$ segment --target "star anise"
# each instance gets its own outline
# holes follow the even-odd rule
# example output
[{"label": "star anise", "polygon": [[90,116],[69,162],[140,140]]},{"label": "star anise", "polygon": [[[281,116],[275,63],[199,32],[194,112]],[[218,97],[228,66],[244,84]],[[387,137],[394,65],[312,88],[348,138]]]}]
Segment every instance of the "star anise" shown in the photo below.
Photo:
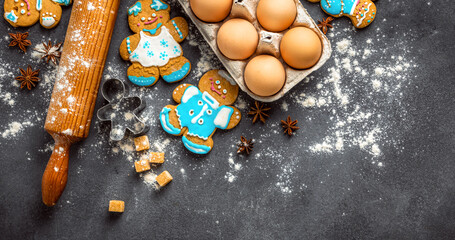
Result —
[{"label": "star anise", "polygon": [[12,40],[9,45],[10,46],[18,46],[25,54],[26,50],[26,47],[31,45],[31,41],[27,39],[29,34],[28,32],[22,33],[17,32],[16,34],[12,33],[9,33],[9,34],[12,39]]},{"label": "star anise", "polygon": [[242,136],[241,137],[241,141],[238,145],[238,148],[237,153],[245,153],[249,155],[253,148],[253,146],[254,144],[252,139],[249,140]]},{"label": "star anise", "polygon": [[49,40],[48,44],[44,43],[42,43],[40,47],[33,49],[36,51],[40,53],[41,53],[41,59],[45,59],[48,64],[50,60],[54,65],[56,65],[58,64],[58,60],[61,56],[61,49],[62,43],[59,43],[55,45],[52,44],[50,40]]},{"label": "star anise", "polygon": [[264,103],[260,105],[258,101],[255,101],[255,107],[251,107],[251,111],[247,114],[252,115],[254,115],[252,122],[255,123],[258,119],[262,122],[265,123],[266,117],[268,117],[270,116],[266,113],[265,112],[270,110],[272,108],[264,107]]},{"label": "star anise", "polygon": [[40,80],[38,76],[40,71],[39,69],[34,71],[32,69],[29,65],[26,70],[24,70],[21,68],[19,68],[21,73],[21,76],[16,77],[15,79],[21,82],[21,86],[20,84],[21,89],[25,87],[29,90],[36,86],[36,82],[37,82]]},{"label": "star anise", "polygon": [[281,119],[282,126],[284,130],[284,133],[289,135],[290,136],[294,133],[292,132],[299,129],[300,128],[296,126],[298,122],[298,120],[296,120],[292,121],[290,116],[288,116],[286,121],[282,120]]},{"label": "star anise", "polygon": [[318,20],[319,23],[318,26],[324,34],[327,34],[328,28],[332,28],[334,27],[330,24],[334,19],[330,16],[325,19],[324,20],[324,17],[322,21]]}]

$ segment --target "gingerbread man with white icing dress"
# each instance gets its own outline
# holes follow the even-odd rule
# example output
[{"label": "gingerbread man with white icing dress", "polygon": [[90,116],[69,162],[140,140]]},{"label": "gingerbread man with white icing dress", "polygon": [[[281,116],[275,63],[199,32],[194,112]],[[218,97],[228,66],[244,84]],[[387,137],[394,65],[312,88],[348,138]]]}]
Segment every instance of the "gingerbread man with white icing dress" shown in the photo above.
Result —
[{"label": "gingerbread man with white icing dress", "polygon": [[67,6],[71,4],[72,0],[5,0],[4,5],[4,18],[14,27],[26,27],[34,25],[38,20],[42,26],[49,29],[54,27],[61,21],[62,10],[61,6]]},{"label": "gingerbread man with white icing dress", "polygon": [[369,26],[373,22],[375,18],[377,13],[375,4],[371,1],[375,0],[308,0],[311,2],[320,2],[321,7],[323,11],[334,17],[348,16],[351,20],[351,21],[356,28],[363,28]]},{"label": "gingerbread man with white icing dress", "polygon": [[213,142],[212,137],[217,128],[222,129],[231,129],[238,125],[241,119],[241,115],[239,110],[232,106],[227,106],[234,103],[238,95],[239,88],[225,71],[213,70],[206,73],[199,82],[198,87],[187,84],[183,84],[177,87],[173,93],[173,99],[180,104],[176,106],[172,105],[165,106],[160,114],[160,122],[164,131],[170,134],[178,136],[182,136],[182,141],[185,147],[192,152],[198,154],[207,154],[213,147]]},{"label": "gingerbread man with white icing dress", "polygon": [[187,76],[191,69],[191,65],[188,59],[183,56],[183,52],[179,43],[183,41],[188,35],[188,25],[185,19],[178,17],[170,19],[170,6],[161,0],[139,0],[128,11],[128,19],[130,28],[135,34],[126,38],[122,43],[120,47],[120,54],[123,59],[131,61],[132,63],[127,72],[129,80],[135,84],[141,86],[153,86],[161,76],[168,83],[178,82]]}]

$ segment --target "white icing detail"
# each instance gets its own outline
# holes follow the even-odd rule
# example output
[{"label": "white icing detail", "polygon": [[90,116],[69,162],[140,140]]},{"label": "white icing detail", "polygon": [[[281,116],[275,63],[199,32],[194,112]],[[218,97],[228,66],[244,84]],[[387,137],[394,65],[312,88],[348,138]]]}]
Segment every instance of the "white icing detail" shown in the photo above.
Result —
[{"label": "white icing detail", "polygon": [[[16,23],[18,18],[15,14],[13,10],[9,11],[11,12],[5,12],[4,15],[5,18],[15,23]],[[7,16],[9,15],[13,17],[13,19],[12,19],[9,17]]]},{"label": "white icing detail", "polygon": [[41,11],[42,7],[42,0],[37,0],[36,5],[36,10]]},{"label": "white icing detail", "polygon": [[166,118],[164,114],[161,114],[161,122],[163,123],[162,125],[165,129],[166,130],[169,132],[172,132],[172,130],[168,127],[166,122]]},{"label": "white icing detail", "polygon": [[21,14],[25,14],[25,10],[23,8],[21,11]]},{"label": "white icing detail", "polygon": [[221,76],[225,79],[232,85],[234,86],[237,85],[233,78],[224,70],[220,70],[219,69],[218,74]]},{"label": "white icing detail", "polygon": [[199,118],[203,116],[205,112],[208,108],[208,106],[209,105],[205,104],[202,109],[196,116],[192,118],[191,123],[194,124],[198,121]]},{"label": "white icing detail", "polygon": [[[191,146],[186,143],[184,143],[186,147],[196,152],[203,153],[205,153],[205,151],[200,149],[195,148]],[[190,135],[189,133],[188,135]]]},{"label": "white icing detail", "polygon": [[56,22],[54,18],[52,17],[43,17],[42,20],[42,25],[46,27],[50,27],[51,26]]},{"label": "white icing detail", "polygon": [[187,135],[197,137],[201,139],[206,140],[208,139],[208,137],[204,137],[200,136],[199,135],[194,133],[188,132]]},{"label": "white icing detail", "polygon": [[220,105],[218,101],[209,94],[206,92],[204,92],[202,97],[212,108],[216,110]]},{"label": "white icing detail", "polygon": [[217,115],[214,121],[215,126],[216,126],[219,128],[225,129],[228,126],[229,122],[230,115],[233,110],[231,108],[225,107],[227,108],[222,108]]},{"label": "white icing detail", "polygon": [[357,14],[357,18],[356,16],[357,20],[359,20],[358,24],[357,25],[358,28],[362,23],[365,18],[366,18],[367,14],[370,10],[370,7],[372,3],[369,3],[367,7],[367,11],[364,12],[364,16],[363,17],[359,19]]},{"label": "white icing detail", "polygon": [[[157,36],[150,36],[146,34],[142,30],[140,33],[140,41],[136,49],[130,54],[130,58],[131,62],[139,62],[142,66],[147,67],[156,66],[160,67],[166,65],[170,59],[181,56],[182,52],[181,46],[177,43],[169,32],[167,28],[163,26],[159,35]],[[153,51],[153,56],[148,55],[148,51]],[[149,47],[145,46],[146,42],[150,43]],[[165,53],[167,56],[160,56],[161,53]],[[161,42],[163,41],[167,43],[164,46]],[[134,58],[135,55],[138,58]]]},{"label": "white icing detail", "polygon": [[182,104],[183,103],[186,103],[188,100],[194,96],[198,95],[199,93],[199,92],[198,88],[194,86],[191,86],[187,88],[184,93],[181,99]]}]

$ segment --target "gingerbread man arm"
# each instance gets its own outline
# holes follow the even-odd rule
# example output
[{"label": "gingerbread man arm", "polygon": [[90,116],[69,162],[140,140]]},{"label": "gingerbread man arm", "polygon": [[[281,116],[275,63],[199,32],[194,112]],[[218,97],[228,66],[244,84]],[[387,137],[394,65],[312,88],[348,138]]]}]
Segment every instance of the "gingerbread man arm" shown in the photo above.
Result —
[{"label": "gingerbread man arm", "polygon": [[234,111],[230,118],[229,123],[226,129],[231,129],[237,126],[239,123],[241,119],[241,115],[240,110],[235,107],[231,106],[230,107],[235,110]]},{"label": "gingerbread man arm", "polygon": [[140,39],[140,38],[139,34],[134,34],[124,39],[120,46],[119,53],[120,51],[120,56],[121,56],[123,60],[128,60],[130,56],[130,55],[137,47],[139,43]]},{"label": "gingerbread man arm", "polygon": [[179,43],[183,41],[188,35],[188,24],[184,18],[180,17],[175,17],[165,24],[166,28],[169,29],[170,34],[173,36],[174,40],[178,42]]},{"label": "gingerbread man arm", "polygon": [[194,87],[193,85],[189,84],[182,84],[175,88],[175,90],[173,92],[173,97],[174,101],[178,103],[179,105],[181,102],[181,100],[184,94],[186,89],[189,87]]}]

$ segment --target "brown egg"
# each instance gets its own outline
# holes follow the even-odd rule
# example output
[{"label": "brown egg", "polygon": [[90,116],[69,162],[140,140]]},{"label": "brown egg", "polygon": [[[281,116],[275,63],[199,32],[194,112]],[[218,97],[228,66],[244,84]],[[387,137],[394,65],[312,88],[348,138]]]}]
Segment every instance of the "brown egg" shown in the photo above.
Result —
[{"label": "brown egg", "polygon": [[276,58],[272,56],[268,55],[260,55],[253,58],[247,65],[244,72],[244,79],[245,83],[249,90],[258,96],[264,97],[271,96],[275,94],[281,90],[284,85],[286,79],[286,75],[285,70],[282,63]]},{"label": "brown egg", "polygon": [[258,33],[254,27],[249,21],[242,19],[231,19],[223,24],[220,28],[217,34],[217,43],[218,47],[222,54],[229,58],[233,60],[244,60],[253,55],[256,50],[258,44],[259,38]]},{"label": "brown egg", "polygon": [[231,10],[232,6],[233,0],[190,0],[190,5],[193,12],[200,20],[207,22],[220,22],[224,20],[229,14]]},{"label": "brown egg", "polygon": [[290,66],[297,69],[305,69],[309,68],[313,66],[317,63],[321,56],[322,52],[322,44],[320,39],[316,33],[312,30],[306,27],[296,27],[288,31],[283,37],[280,44],[280,50],[283,60]]},{"label": "brown egg", "polygon": [[262,27],[269,31],[278,32],[282,31],[290,27],[293,23],[295,19],[297,14],[297,10],[296,3],[292,0],[260,0],[257,7],[257,18]]}]

